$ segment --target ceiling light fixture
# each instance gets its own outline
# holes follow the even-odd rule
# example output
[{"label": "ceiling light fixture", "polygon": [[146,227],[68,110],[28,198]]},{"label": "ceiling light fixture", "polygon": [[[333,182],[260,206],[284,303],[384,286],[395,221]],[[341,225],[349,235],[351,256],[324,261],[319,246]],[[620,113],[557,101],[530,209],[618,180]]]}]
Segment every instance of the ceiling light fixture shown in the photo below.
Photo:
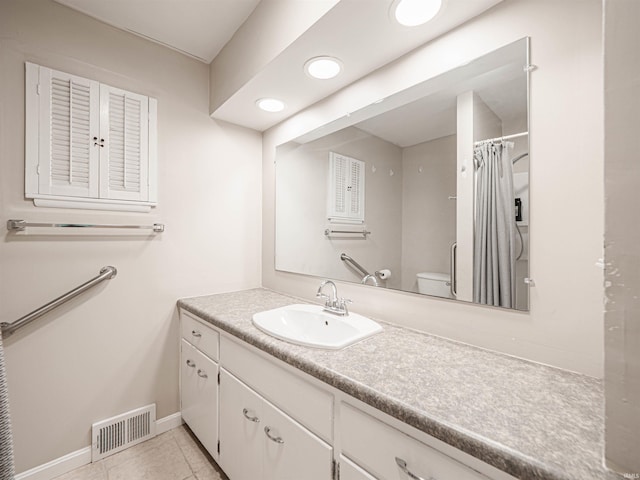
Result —
[{"label": "ceiling light fixture", "polygon": [[309,60],[304,64],[305,72],[310,76],[317,79],[330,79],[335,77],[342,71],[342,63],[337,58],[326,56],[322,56],[320,57],[316,57]]},{"label": "ceiling light fixture", "polygon": [[393,16],[401,25],[408,26],[417,26],[426,23],[435,17],[442,7],[442,0],[396,0],[392,3],[391,10]]},{"label": "ceiling light fixture", "polygon": [[277,99],[273,98],[262,98],[256,101],[256,105],[261,109],[268,112],[274,113],[282,111],[285,107],[285,104],[281,101]]}]

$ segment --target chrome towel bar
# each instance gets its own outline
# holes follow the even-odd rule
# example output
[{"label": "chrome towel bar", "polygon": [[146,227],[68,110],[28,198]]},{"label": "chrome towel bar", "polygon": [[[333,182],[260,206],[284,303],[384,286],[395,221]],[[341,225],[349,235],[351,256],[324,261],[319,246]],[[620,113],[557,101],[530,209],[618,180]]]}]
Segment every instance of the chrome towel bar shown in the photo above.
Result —
[{"label": "chrome towel bar", "polygon": [[165,227],[164,224],[158,223],[151,225],[132,225],[110,224],[94,224],[72,223],[40,223],[28,222],[24,220],[14,219],[7,220],[7,229],[10,231],[24,231],[26,227],[30,227],[67,228],[85,228],[118,229],[151,229],[153,232],[158,233],[164,232]]},{"label": "chrome towel bar", "polygon": [[100,271],[99,275],[48,303],[17,320],[11,323],[5,322],[0,323],[3,335],[7,336],[36,319],[77,296],[90,288],[107,279],[111,279],[117,275],[117,269],[112,266],[105,266]]},{"label": "chrome towel bar", "polygon": [[334,230],[328,228],[324,230],[324,235],[328,237],[335,235],[354,234],[358,235],[362,235],[366,240],[367,236],[371,234],[371,232],[366,230],[367,229],[357,230]]}]

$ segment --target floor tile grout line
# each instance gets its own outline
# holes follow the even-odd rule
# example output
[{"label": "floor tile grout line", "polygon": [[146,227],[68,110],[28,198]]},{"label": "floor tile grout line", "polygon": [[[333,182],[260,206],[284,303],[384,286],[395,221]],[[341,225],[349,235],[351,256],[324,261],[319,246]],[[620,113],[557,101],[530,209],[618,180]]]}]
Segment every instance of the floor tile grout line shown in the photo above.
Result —
[{"label": "floor tile grout line", "polygon": [[[180,444],[177,440],[174,432],[178,429],[184,427],[180,426],[171,430],[170,429],[171,435],[182,455],[185,461],[191,472],[191,476],[192,476],[197,479],[196,474],[194,468],[191,464],[191,463],[187,457],[184,450]],[[189,478],[190,477],[185,477],[187,478],[182,480],[185,480]]]}]

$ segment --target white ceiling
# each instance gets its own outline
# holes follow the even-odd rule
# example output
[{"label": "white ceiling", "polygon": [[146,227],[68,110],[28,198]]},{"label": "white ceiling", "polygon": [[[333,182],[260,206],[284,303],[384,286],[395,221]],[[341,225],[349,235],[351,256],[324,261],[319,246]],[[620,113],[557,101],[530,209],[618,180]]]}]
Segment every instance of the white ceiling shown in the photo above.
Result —
[{"label": "white ceiling", "polygon": [[[431,21],[419,27],[403,27],[391,19],[389,12],[392,0],[339,0],[337,4],[325,14],[270,62],[240,86],[212,113],[212,117],[261,131],[265,130],[423,44],[441,35],[487,10],[503,0],[444,0],[442,11]],[[60,3],[119,28],[136,34],[206,62],[210,63],[254,10],[260,0],[54,0]],[[304,74],[303,65],[310,58],[322,55],[334,56],[342,60],[344,67],[342,74],[332,80],[315,80]],[[286,109],[279,113],[267,113],[256,108],[255,101],[263,97],[275,97],[285,101]],[[312,2],[318,0],[277,0]]]},{"label": "white ceiling", "polygon": [[527,118],[527,76],[523,69],[527,60],[523,50],[521,59],[497,69],[475,76],[470,77],[464,81],[450,84],[448,88],[373,117],[355,125],[359,129],[404,148],[457,133],[457,96],[463,92],[474,91],[505,125],[513,121],[520,121]]},{"label": "white ceiling", "polygon": [[[259,73],[249,80],[211,115],[215,118],[263,131],[379,68],[487,10],[503,0],[446,0],[440,13],[431,21],[424,25],[416,27],[403,27],[390,18],[389,12],[392,0],[342,0],[336,5]],[[303,67],[308,58],[325,55],[338,57],[344,63],[344,71],[336,78],[329,80],[316,80],[307,76]],[[255,101],[263,97],[275,97],[284,101],[287,107],[282,113],[263,113],[255,107]]]},{"label": "white ceiling", "polygon": [[210,63],[252,12],[260,0],[55,0],[55,1],[121,29],[138,35],[196,58],[206,63]]},{"label": "white ceiling", "polygon": [[395,144],[403,148],[456,133],[457,96],[463,92],[474,91],[502,121],[507,128],[527,124],[528,96],[527,74],[524,69],[527,63],[528,39],[522,38],[472,61],[385,98],[381,101],[352,112],[294,139],[299,144],[310,142],[351,126]]}]

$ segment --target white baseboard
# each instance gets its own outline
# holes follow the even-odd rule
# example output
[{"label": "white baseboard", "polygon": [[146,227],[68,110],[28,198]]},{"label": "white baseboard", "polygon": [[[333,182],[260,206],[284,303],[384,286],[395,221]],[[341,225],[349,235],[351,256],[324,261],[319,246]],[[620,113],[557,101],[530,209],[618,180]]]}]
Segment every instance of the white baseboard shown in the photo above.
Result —
[{"label": "white baseboard", "polygon": [[180,411],[162,418],[156,421],[156,434],[159,435],[166,432],[170,430],[178,427],[183,424],[182,417]]},{"label": "white baseboard", "polygon": [[15,476],[15,480],[49,480],[63,474],[87,464],[91,463],[92,451],[91,445],[83,448],[26,471]]},{"label": "white baseboard", "polygon": [[[50,480],[87,464],[91,463],[92,453],[91,445],[83,448],[16,475],[14,480]],[[179,426],[183,423],[181,413],[177,412],[156,421],[156,436]]]}]

